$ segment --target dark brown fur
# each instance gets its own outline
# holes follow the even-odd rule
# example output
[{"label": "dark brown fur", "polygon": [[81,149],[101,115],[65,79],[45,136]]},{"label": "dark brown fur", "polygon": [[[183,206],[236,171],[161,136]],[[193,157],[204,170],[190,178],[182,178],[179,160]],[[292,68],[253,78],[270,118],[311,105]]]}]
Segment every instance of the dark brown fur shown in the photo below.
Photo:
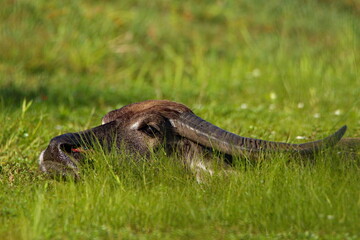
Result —
[{"label": "dark brown fur", "polygon": [[166,100],[148,100],[143,102],[130,104],[119,109],[111,111],[104,116],[102,120],[103,124],[113,121],[116,119],[123,119],[123,121],[130,122],[130,119],[134,119],[142,115],[145,116],[148,114],[159,114],[166,118],[170,119],[177,118],[178,115],[185,112],[193,112],[189,108],[182,104]]}]

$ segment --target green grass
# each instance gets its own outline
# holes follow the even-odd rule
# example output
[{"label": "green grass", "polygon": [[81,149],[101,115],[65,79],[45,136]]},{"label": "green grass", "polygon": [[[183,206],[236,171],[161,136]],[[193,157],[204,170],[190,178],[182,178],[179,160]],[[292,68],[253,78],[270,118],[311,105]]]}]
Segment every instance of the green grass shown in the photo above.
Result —
[{"label": "green grass", "polygon": [[[109,111],[127,104],[148,99],[168,99],[184,103],[201,117],[228,130],[244,136],[280,141],[299,142],[321,138],[346,123],[349,127],[347,136],[360,137],[360,84],[359,73],[360,39],[359,2],[343,0],[334,2],[329,0],[309,1],[197,1],[86,1],[2,0],[0,12],[0,164],[0,239],[360,239],[360,160],[331,151],[320,153],[310,165],[288,157],[276,155],[253,164],[239,159],[231,175],[219,175],[208,179],[201,184],[174,159],[157,155],[148,162],[133,164],[127,156],[104,156],[99,152],[90,157],[95,161],[93,168],[83,168],[83,179],[79,182],[51,180],[39,172],[37,158],[53,136],[72,131],[78,131],[99,125],[101,117]],[[307,140],[298,140],[296,136],[304,136]]]}]

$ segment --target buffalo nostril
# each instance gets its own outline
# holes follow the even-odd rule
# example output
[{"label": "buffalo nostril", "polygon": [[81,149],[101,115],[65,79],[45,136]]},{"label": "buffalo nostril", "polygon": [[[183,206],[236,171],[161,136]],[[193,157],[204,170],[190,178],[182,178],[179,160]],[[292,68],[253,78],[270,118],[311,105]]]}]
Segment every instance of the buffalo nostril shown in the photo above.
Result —
[{"label": "buffalo nostril", "polygon": [[84,153],[87,149],[87,148],[76,145],[68,144],[61,144],[60,149],[65,152],[69,154],[76,153]]},{"label": "buffalo nostril", "polygon": [[77,147],[75,148],[71,148],[71,152],[74,153],[83,153],[88,150],[88,149],[81,147]]}]

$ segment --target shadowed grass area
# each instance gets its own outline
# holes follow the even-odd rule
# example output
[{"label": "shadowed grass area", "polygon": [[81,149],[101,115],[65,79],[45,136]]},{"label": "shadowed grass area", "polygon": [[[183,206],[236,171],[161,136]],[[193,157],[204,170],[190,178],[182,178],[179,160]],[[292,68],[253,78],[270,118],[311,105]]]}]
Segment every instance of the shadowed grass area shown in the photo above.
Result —
[{"label": "shadowed grass area", "polygon": [[359,4],[355,1],[214,1],[75,1],[3,0],[0,9],[0,161],[0,239],[278,239],[356,239],[360,237],[359,156],[338,154],[337,150],[323,152],[308,163],[282,155],[271,156],[254,163],[241,159],[237,161],[231,174],[219,174],[199,184],[193,174],[187,171],[177,160],[160,154],[135,164],[129,156],[112,154],[104,155],[99,151],[92,153],[90,166],[82,168],[82,179],[78,182],[52,180],[40,173],[37,164],[39,154],[53,137],[63,133],[83,130],[100,124],[101,117],[111,110],[130,103],[150,99],[168,99],[184,103],[201,117],[225,129],[244,136],[298,143],[322,138],[346,123],[349,128],[346,136],[360,137],[359,22]]}]

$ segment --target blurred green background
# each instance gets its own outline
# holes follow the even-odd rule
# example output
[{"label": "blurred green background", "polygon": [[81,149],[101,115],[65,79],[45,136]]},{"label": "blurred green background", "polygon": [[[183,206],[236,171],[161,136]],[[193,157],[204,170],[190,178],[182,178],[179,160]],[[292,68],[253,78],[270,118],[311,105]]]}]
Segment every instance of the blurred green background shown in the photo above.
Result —
[{"label": "blurred green background", "polygon": [[3,0],[1,11],[0,67],[1,73],[1,100],[5,105],[18,104],[25,98],[47,105],[64,105],[74,108],[91,105],[96,107],[111,106],[152,98],[164,98],[177,100],[190,104],[218,102],[239,104],[249,102],[258,105],[268,101],[269,93],[274,91],[278,96],[280,106],[290,106],[299,102],[318,101],[335,105],[352,105],[359,92],[358,70],[359,52],[359,1],[338,1],[51,1],[11,1]]}]

